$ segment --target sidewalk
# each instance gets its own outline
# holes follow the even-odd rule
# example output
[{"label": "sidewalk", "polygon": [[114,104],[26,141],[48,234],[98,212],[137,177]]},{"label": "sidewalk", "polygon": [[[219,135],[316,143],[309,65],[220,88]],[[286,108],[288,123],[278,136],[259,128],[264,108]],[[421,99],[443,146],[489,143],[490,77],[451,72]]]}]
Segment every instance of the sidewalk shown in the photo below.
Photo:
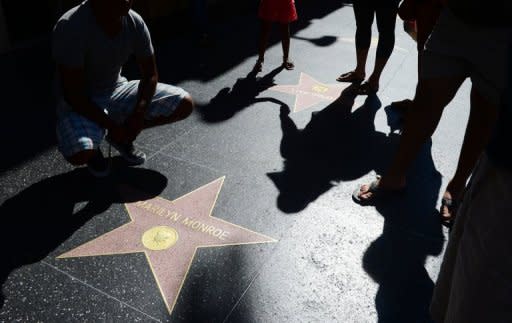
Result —
[{"label": "sidewalk", "polygon": [[[396,48],[384,72],[377,100],[338,95],[347,87],[334,79],[355,65],[354,41],[355,23],[351,6],[343,7],[336,1],[327,1],[323,9],[297,3],[300,20],[293,28],[291,54],[297,68],[293,71],[278,70],[282,55],[276,29],[259,79],[245,79],[256,60],[257,19],[246,14],[214,22],[211,32],[215,45],[200,48],[188,33],[159,41],[156,49],[161,81],[179,85],[191,93],[199,105],[192,116],[180,123],[144,131],[136,143],[149,157],[143,168],[125,168],[115,158],[116,171],[104,181],[92,178],[85,169],[72,169],[55,150],[51,96],[47,95],[52,67],[44,56],[28,66],[22,55],[15,58],[20,68],[4,60],[1,65],[20,77],[8,83],[3,92],[8,118],[4,119],[2,142],[8,147],[0,174],[0,235],[5,248],[0,275],[2,287],[0,321],[47,322],[93,321],[126,322],[428,322],[427,307],[438,271],[447,232],[441,227],[435,214],[447,180],[454,173],[469,109],[469,99],[467,83],[447,109],[437,132],[414,164],[404,199],[376,207],[360,207],[351,201],[352,190],[384,170],[398,142],[398,135],[390,133],[390,125],[398,117],[385,108],[393,101],[412,97],[416,83],[416,46],[397,22]],[[127,69],[128,76],[136,76],[132,64]],[[375,47],[368,61],[372,68]]]}]

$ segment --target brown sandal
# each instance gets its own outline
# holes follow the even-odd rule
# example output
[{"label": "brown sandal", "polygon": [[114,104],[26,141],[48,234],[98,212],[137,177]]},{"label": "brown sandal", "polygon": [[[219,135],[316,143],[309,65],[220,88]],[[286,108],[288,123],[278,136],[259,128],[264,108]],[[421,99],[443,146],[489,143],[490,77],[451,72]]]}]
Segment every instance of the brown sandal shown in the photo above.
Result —
[{"label": "brown sandal", "polygon": [[295,66],[293,62],[287,59],[283,59],[282,67],[283,67],[287,70],[293,70]]}]

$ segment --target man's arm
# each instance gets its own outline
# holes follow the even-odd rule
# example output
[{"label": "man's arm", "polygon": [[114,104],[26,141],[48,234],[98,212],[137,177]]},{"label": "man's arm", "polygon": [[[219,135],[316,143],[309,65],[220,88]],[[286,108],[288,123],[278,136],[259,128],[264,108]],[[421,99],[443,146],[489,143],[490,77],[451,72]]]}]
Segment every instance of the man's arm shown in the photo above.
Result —
[{"label": "man's arm", "polygon": [[111,120],[101,107],[97,106],[94,102],[90,100],[86,94],[85,79],[85,74],[82,67],[68,67],[60,64],[56,66],[60,77],[63,95],[67,103],[72,107],[73,111],[83,116],[96,123],[101,127],[107,129],[115,141],[125,141],[126,137],[126,134],[124,130],[112,120]]},{"label": "man's arm", "polygon": [[135,107],[131,116],[126,121],[128,128],[132,131],[135,136],[143,129],[144,123],[144,117],[145,113],[152,101],[158,81],[158,75],[156,66],[155,55],[151,55],[143,58],[137,58],[137,61],[141,75],[141,79],[138,88],[137,99]]},{"label": "man's arm", "polygon": [[64,98],[68,104],[72,107],[73,111],[89,119],[106,129],[110,129],[116,126],[114,123],[103,110],[103,109],[98,106],[87,97],[85,89],[85,79],[83,67],[69,67],[58,64],[57,68],[60,78]]}]

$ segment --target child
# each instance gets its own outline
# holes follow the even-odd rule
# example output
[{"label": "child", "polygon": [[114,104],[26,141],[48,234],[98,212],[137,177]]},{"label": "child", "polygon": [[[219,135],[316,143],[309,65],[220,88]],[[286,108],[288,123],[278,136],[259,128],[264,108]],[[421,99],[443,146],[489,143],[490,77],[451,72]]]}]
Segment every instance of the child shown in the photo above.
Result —
[{"label": "child", "polygon": [[289,29],[289,23],[293,21],[297,20],[297,15],[294,0],[261,0],[259,8],[258,16],[262,21],[259,42],[259,57],[253,69],[256,73],[261,71],[264,60],[264,56],[273,21],[279,23],[282,41],[283,55],[283,67],[288,70],[292,70],[294,68],[294,64],[289,59],[290,34]]}]

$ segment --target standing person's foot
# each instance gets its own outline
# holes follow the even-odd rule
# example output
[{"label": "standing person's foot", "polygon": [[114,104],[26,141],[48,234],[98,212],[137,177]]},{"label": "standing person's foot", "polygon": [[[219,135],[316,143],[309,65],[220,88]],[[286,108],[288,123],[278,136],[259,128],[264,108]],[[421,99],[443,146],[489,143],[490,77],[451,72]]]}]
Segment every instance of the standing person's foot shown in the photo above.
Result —
[{"label": "standing person's foot", "polygon": [[383,179],[380,175],[376,177],[378,178],[371,183],[362,185],[355,191],[352,196],[354,201],[359,204],[364,205],[368,205],[376,202],[376,199],[384,196],[388,196],[398,194],[402,194],[405,190],[406,185],[405,178],[399,178],[395,179],[387,177]]},{"label": "standing person's foot", "polygon": [[252,70],[253,73],[258,73],[262,71],[262,68],[264,61],[263,59],[258,59],[255,64]]},{"label": "standing person's foot", "polygon": [[460,205],[461,197],[456,198],[461,194],[451,193],[456,191],[451,190],[447,187],[446,191],[445,191],[441,200],[440,215],[441,222],[448,225],[452,224],[455,218],[459,205]]},{"label": "standing person's foot", "polygon": [[283,60],[282,67],[283,67],[287,70],[293,70],[295,67],[294,63],[290,60],[288,59],[290,58],[283,58]]},{"label": "standing person's foot", "polygon": [[131,166],[136,166],[144,164],[146,160],[146,154],[140,150],[139,150],[131,143],[116,143],[111,140],[107,136],[107,141],[118,151],[123,159]]},{"label": "standing person's foot", "polygon": [[336,81],[341,82],[346,82],[358,84],[364,81],[365,75],[364,73],[360,73],[355,71],[349,71],[351,72],[344,73],[339,76],[336,80]]},{"label": "standing person's foot", "polygon": [[91,158],[87,164],[87,168],[90,173],[95,177],[100,178],[108,176],[110,172],[110,164],[108,160],[104,157],[100,149],[97,149],[95,155]]}]

